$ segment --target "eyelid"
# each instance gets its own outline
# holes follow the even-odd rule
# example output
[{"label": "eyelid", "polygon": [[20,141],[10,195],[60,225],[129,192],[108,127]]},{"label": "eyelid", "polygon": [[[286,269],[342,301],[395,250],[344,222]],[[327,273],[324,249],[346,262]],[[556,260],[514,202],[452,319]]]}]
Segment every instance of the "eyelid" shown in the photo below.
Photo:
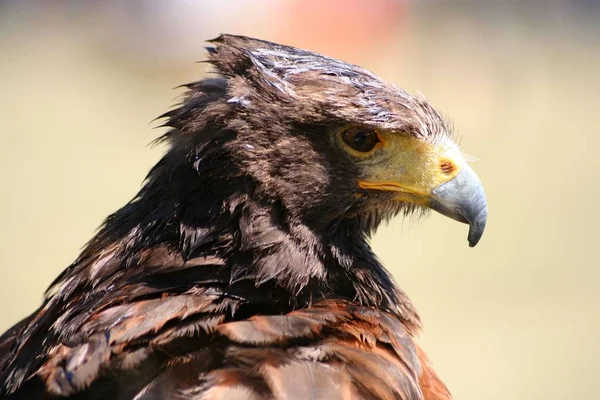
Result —
[{"label": "eyelid", "polygon": [[376,129],[374,129],[375,132],[380,143],[382,147],[385,147],[386,145],[386,141],[380,131]]}]

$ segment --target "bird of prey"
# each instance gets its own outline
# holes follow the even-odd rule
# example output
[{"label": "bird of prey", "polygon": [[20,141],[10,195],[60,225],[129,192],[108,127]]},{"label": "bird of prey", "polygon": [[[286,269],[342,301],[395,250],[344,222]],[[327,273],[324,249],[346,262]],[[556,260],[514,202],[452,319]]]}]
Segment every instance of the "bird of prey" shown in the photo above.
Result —
[{"label": "bird of prey", "polygon": [[0,339],[0,397],[10,399],[249,399],[451,399],[451,395],[414,339],[421,325],[415,307],[371,251],[368,238],[382,222],[398,214],[431,209],[469,225],[468,241],[473,247],[482,236],[488,211],[481,183],[453,141],[449,123],[422,96],[414,96],[359,67],[303,50],[243,36],[223,35],[209,43],[208,60],[218,74],[189,84],[182,104],[163,116],[169,131],[161,138],[169,147],[163,158],[152,168],[138,195],[108,218],[77,259],[52,282],[39,309],[6,332]]}]

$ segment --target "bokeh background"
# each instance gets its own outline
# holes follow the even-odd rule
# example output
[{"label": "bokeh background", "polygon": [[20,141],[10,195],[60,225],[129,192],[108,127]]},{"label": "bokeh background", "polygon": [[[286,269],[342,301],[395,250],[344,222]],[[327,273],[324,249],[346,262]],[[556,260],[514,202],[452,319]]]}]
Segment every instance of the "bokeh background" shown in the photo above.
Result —
[{"label": "bokeh background", "polygon": [[465,152],[479,159],[473,163],[487,189],[490,216],[487,232],[476,249],[467,247],[467,227],[437,215],[417,221],[399,219],[379,231],[372,244],[420,310],[426,328],[420,340],[456,399],[597,399],[600,388],[597,363],[600,356],[600,266],[598,260],[600,141],[600,4],[596,1],[483,1],[319,0],[260,1],[188,0],[150,1],[21,0],[0,2],[0,326],[1,332],[36,308],[46,287],[75,257],[105,216],[131,198],[163,149],[146,146],[162,132],[152,128],[151,120],[169,108],[179,93],[172,87],[204,77],[207,65],[194,63],[204,58],[204,41],[224,32],[244,34],[306,48],[361,65],[412,92],[420,91],[455,122]]}]

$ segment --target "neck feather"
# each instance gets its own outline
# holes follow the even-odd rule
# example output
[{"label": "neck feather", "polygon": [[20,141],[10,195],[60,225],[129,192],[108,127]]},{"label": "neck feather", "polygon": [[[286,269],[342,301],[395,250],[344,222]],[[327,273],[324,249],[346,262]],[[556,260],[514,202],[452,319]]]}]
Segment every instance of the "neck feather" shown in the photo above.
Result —
[{"label": "neck feather", "polygon": [[[198,172],[198,163],[191,159],[189,165],[172,164],[173,159],[181,159],[182,155],[172,150],[151,172],[147,181],[137,197],[110,217],[76,262],[58,278],[55,287],[60,287],[74,275],[81,284],[94,287],[126,268],[128,278],[115,281],[124,286],[136,280],[160,286],[169,281],[169,290],[189,290],[191,284],[213,287],[226,293],[252,302],[267,303],[273,306],[273,312],[286,312],[297,307],[305,307],[322,298],[343,298],[367,306],[380,308],[398,315],[410,326],[419,327],[419,319],[409,299],[399,288],[371,251],[365,232],[357,218],[343,221],[327,231],[317,231],[311,224],[290,215],[281,202],[261,197],[251,179],[233,170],[220,168],[218,157],[205,165],[203,171]],[[149,269],[144,260],[157,258],[152,254],[166,250],[181,263],[166,274]],[[211,268],[191,268],[197,259],[211,260]],[[106,262],[107,252],[117,261]],[[186,188],[177,186],[176,182],[186,182]]]}]

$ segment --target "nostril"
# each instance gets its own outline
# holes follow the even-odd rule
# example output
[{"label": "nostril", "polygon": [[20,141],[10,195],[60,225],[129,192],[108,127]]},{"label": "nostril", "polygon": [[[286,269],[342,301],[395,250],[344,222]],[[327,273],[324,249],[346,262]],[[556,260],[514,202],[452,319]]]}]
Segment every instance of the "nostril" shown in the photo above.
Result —
[{"label": "nostril", "polygon": [[449,160],[445,160],[440,163],[440,167],[443,173],[447,175],[448,175],[452,174],[455,170],[456,168],[454,164],[450,161]]}]

